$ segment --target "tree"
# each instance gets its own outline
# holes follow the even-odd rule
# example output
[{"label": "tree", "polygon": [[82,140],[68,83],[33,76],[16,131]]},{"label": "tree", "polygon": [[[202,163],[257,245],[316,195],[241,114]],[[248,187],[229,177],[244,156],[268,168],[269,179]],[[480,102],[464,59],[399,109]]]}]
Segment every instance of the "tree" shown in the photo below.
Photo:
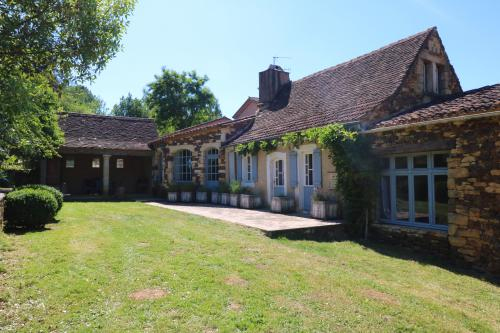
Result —
[{"label": "tree", "polygon": [[92,80],[120,48],[120,41],[128,24],[127,19],[135,4],[135,0],[47,0],[43,1],[21,0],[0,1],[0,170],[25,165],[31,161],[41,158],[50,158],[57,155],[57,149],[63,142],[62,135],[57,123],[57,112],[60,108],[56,92],[71,82]]},{"label": "tree", "polygon": [[145,118],[149,117],[149,111],[145,103],[142,99],[135,98],[134,99],[130,93],[125,97],[121,97],[119,103],[114,105],[111,111],[112,115],[117,116],[136,117],[140,117]]},{"label": "tree", "polygon": [[146,101],[155,119],[160,132],[166,133],[218,118],[222,116],[217,99],[210,90],[205,85],[208,80],[207,76],[199,77],[195,71],[178,73],[177,71],[162,69],[161,75],[155,77],[155,81],[149,84],[146,91]]},{"label": "tree", "polygon": [[63,88],[62,90],[60,99],[62,111],[67,112],[73,112],[89,114],[106,114],[106,109],[104,101],[99,98],[92,93],[87,87],[79,85],[74,86],[68,86]]}]

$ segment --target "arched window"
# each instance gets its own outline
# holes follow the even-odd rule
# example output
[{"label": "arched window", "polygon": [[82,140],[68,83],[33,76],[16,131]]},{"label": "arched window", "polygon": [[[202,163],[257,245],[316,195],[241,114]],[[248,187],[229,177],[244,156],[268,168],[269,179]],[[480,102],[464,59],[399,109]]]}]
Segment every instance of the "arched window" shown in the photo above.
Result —
[{"label": "arched window", "polygon": [[206,156],[206,176],[207,182],[218,182],[219,173],[218,166],[219,162],[218,159],[218,151],[216,148],[212,148],[207,151]]},{"label": "arched window", "polygon": [[182,182],[188,182],[192,181],[192,155],[191,151],[187,150],[180,150],[175,154],[174,161],[174,180]]}]

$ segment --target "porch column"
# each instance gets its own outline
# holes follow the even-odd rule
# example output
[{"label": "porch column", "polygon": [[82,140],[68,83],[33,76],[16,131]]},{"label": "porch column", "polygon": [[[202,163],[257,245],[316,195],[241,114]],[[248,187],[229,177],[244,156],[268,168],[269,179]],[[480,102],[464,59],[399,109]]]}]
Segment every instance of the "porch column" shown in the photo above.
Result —
[{"label": "porch column", "polygon": [[46,184],[47,180],[47,161],[46,159],[42,159],[40,162],[40,184]]},{"label": "porch column", "polygon": [[103,157],[103,193],[104,195],[108,195],[109,193],[109,163],[111,155],[107,154],[104,154]]}]

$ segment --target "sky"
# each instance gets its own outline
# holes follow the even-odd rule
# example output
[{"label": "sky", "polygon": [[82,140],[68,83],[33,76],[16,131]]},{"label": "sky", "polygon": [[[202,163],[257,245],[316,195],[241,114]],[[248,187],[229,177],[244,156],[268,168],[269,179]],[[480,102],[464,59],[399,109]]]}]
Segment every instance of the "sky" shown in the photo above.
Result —
[{"label": "sky", "polygon": [[460,80],[463,89],[467,90],[500,82],[500,1],[430,0],[325,1],[239,0],[198,0],[167,1],[163,0],[139,0],[131,17],[127,32],[122,41],[123,48],[92,83],[86,83],[93,93],[103,99],[109,109],[123,96],[130,93],[135,97],[142,97],[144,89],[164,67],[181,72],[195,70],[198,74],[209,76],[208,85],[218,100],[224,115],[231,117],[249,96],[258,96],[258,72],[266,69],[276,56],[284,57],[275,62],[289,71],[292,81],[366,53],[433,26],[437,27],[449,58]]}]

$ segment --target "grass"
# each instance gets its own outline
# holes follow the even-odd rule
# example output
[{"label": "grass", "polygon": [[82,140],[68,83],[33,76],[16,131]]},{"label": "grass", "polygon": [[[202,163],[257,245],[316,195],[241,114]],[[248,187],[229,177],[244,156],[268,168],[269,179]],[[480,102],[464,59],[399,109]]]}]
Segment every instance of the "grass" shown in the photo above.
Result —
[{"label": "grass", "polygon": [[[436,266],[404,258],[398,250],[387,248],[381,251],[352,242],[320,243],[308,241],[271,240],[255,231],[238,226],[137,203],[66,203],[59,215],[60,223],[48,225],[49,230],[18,235],[0,235],[0,264],[4,271],[0,275],[0,331],[79,332],[141,332],[145,331],[206,332],[262,331],[266,332],[343,331],[396,331],[500,332],[500,288],[485,281]],[[162,298],[140,300],[131,298],[131,294],[146,289],[155,289],[167,292]]]}]

